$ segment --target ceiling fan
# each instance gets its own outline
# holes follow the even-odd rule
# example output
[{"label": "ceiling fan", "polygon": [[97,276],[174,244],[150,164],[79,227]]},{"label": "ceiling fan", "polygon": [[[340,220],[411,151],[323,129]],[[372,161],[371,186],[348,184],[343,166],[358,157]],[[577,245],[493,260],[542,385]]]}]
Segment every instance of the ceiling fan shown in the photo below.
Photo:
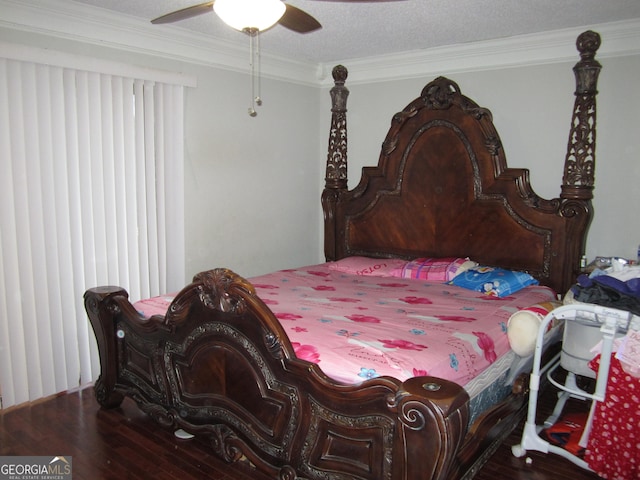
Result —
[{"label": "ceiling fan", "polygon": [[[248,110],[250,116],[254,118],[257,114],[255,106],[263,105],[259,90],[260,86],[260,50],[258,38],[259,34],[277,24],[298,33],[309,33],[322,28],[321,24],[310,14],[299,8],[280,0],[214,0],[181,9],[161,16],[151,20],[151,24],[164,24],[180,21],[213,11],[228,25],[237,30],[248,34],[250,38],[251,100],[251,105]],[[372,3],[394,1],[396,0],[315,0],[319,1]]]},{"label": "ceiling fan", "polygon": [[[322,28],[321,24],[310,14],[299,8],[279,0],[240,0],[215,0],[184,8],[161,16],[151,20],[151,24],[158,24],[171,23],[183,20],[207,13],[213,10],[226,22],[222,16],[224,10],[232,8],[231,4],[240,5],[246,14],[248,9],[259,9],[262,4],[282,4],[284,8],[280,7],[280,17],[267,27],[261,29],[254,25],[245,25],[241,28],[235,28],[242,31],[246,29],[256,28],[261,31],[271,27],[272,25],[279,24],[286,28],[298,33],[308,33]],[[395,0],[314,0],[317,1],[351,3],[376,3],[387,2]],[[260,16],[260,12],[255,10],[255,14]]]}]

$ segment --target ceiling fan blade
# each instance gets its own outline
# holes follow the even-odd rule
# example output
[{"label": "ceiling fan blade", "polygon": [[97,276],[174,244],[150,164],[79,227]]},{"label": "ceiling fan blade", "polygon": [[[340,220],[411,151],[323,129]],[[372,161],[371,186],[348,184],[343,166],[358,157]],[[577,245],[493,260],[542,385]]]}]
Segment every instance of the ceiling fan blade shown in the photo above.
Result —
[{"label": "ceiling fan blade", "polygon": [[158,24],[171,23],[189,18],[212,11],[213,7],[214,1],[208,2],[188,7],[172,12],[151,20],[151,24]]},{"label": "ceiling fan blade", "polygon": [[286,28],[299,33],[308,33],[322,28],[321,24],[312,16],[304,11],[292,5],[285,3],[286,9],[284,15],[279,19],[278,23]]}]

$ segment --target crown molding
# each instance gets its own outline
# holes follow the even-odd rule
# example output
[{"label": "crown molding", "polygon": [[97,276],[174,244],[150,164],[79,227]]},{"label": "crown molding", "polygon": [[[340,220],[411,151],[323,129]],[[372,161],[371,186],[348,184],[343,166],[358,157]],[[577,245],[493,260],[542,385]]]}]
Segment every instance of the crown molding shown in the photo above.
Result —
[{"label": "crown molding", "polygon": [[8,42],[0,41],[0,56],[9,59],[32,62],[44,65],[75,69],[103,74],[116,75],[133,78],[189,87],[197,87],[197,79],[195,75],[160,70],[142,67],[128,63],[109,61],[83,55],[70,54],[65,52],[46,49]]},{"label": "crown molding", "polygon": [[418,51],[406,52],[399,54],[356,59],[348,59],[330,64],[322,64],[319,68],[320,81],[324,84],[332,84],[331,70],[335,64],[344,64],[349,70],[349,84],[372,83],[420,77],[525,66],[577,61],[580,57],[575,45],[578,35],[587,30],[594,30],[602,36],[602,44],[597,54],[598,59],[631,55],[640,55],[640,19],[626,21],[614,22],[505,38],[494,40],[439,47]]},{"label": "crown molding", "polygon": [[[333,84],[331,70],[335,64],[342,63],[349,68],[349,84],[369,83],[464,72],[573,61],[579,58],[574,43],[579,34],[588,29],[598,31],[603,39],[598,58],[640,54],[640,19],[594,25],[457,45],[453,45],[388,55],[317,64],[297,61],[274,55],[262,53],[261,70],[262,77],[311,86],[327,86]],[[195,34],[167,24],[162,30],[138,18],[67,0],[0,0],[0,27],[52,36],[137,53],[244,73],[247,73],[246,49],[235,43]]]}]

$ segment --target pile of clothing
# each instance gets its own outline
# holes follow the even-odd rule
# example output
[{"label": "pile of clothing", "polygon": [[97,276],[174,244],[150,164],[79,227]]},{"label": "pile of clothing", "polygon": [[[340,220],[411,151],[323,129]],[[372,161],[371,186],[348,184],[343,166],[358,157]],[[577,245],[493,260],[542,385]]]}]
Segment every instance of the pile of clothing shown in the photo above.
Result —
[{"label": "pile of clothing", "polygon": [[640,316],[640,266],[626,266],[619,269],[612,267],[605,270],[595,270],[589,275],[584,274],[579,276],[576,284],[572,289],[575,300],[582,302],[605,306],[628,311]]}]

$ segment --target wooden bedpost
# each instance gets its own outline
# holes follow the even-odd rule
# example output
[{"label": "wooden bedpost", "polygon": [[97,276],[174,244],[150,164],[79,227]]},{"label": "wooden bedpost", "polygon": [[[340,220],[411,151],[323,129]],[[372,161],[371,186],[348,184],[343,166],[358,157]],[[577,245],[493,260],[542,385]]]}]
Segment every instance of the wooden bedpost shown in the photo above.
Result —
[{"label": "wooden bedpost", "polygon": [[332,106],[331,110],[332,114],[326,167],[325,186],[322,196],[322,202],[324,214],[325,232],[325,256],[327,261],[335,260],[344,254],[336,251],[336,220],[335,211],[339,196],[348,189],[347,164],[347,132],[346,107],[349,90],[344,84],[348,75],[346,67],[338,65],[333,68],[332,73],[335,84],[330,91]]},{"label": "wooden bedpost", "polygon": [[568,232],[568,238],[583,238],[582,244],[566,251],[570,258],[564,265],[572,265],[564,273],[565,285],[573,284],[580,269],[580,260],[585,252],[587,232],[593,216],[592,203],[595,175],[596,121],[596,101],[598,76],[602,66],[594,57],[601,43],[600,35],[592,31],[587,31],[579,35],[576,43],[581,59],[574,67],[576,82],[575,100],[561,189],[561,215],[566,216],[583,216],[585,221],[573,223],[576,231]]},{"label": "wooden bedpost", "polygon": [[99,352],[101,369],[101,373],[94,386],[94,393],[99,404],[105,408],[114,408],[120,406],[124,398],[124,393],[115,389],[118,381],[118,342],[122,337],[118,334],[118,330],[114,316],[121,311],[117,304],[118,296],[125,301],[128,299],[128,294],[123,288],[112,286],[103,286],[87,290],[84,295],[85,309],[87,313],[95,335]]},{"label": "wooden bedpost", "polygon": [[602,66],[594,57],[601,43],[599,34],[592,31],[586,31],[579,36],[576,43],[581,59],[573,68],[576,79],[575,101],[566,159],[565,160],[561,198],[587,201],[593,199],[596,138],[596,101],[598,76]]}]

